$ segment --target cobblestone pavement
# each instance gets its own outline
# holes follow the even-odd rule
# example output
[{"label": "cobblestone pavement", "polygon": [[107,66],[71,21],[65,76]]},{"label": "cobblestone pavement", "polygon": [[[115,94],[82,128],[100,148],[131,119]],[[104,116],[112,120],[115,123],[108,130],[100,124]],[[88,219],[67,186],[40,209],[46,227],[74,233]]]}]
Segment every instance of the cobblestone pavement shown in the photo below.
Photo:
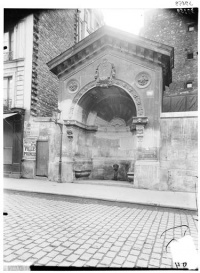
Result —
[{"label": "cobblestone pavement", "polygon": [[172,268],[172,258],[170,253],[166,251],[165,245],[173,238],[179,238],[184,235],[185,227],[170,230],[161,237],[162,232],[169,228],[183,224],[188,225],[190,229],[187,234],[191,234],[197,247],[197,221],[194,220],[195,213],[191,211],[152,207],[130,204],[121,204],[110,202],[99,201],[40,194],[34,194],[10,191],[4,192],[4,212],[9,213],[4,218],[4,262],[13,264],[18,263],[24,264],[28,262],[34,265],[56,266],[95,267],[118,267],[129,268],[134,267],[167,268]]}]

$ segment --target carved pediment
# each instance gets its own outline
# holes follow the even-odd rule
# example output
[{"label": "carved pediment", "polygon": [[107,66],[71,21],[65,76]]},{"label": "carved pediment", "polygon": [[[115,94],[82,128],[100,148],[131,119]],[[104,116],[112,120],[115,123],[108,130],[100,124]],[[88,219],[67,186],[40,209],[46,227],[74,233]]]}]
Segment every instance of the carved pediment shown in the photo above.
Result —
[{"label": "carved pediment", "polygon": [[[129,57],[133,56],[139,59],[143,59],[145,61],[154,63],[160,66],[161,65],[163,69],[163,87],[168,86],[172,80],[172,71],[174,60],[174,53],[172,47],[152,41],[142,37],[120,31],[107,26],[104,26],[93,33],[52,60],[48,64],[50,71],[59,77],[71,72],[78,67],[78,66],[91,59],[98,54],[107,49],[111,49],[117,52],[122,52]],[[109,62],[97,68],[96,77],[97,84],[107,86],[111,84],[115,74],[114,66]],[[149,81],[146,75],[140,78],[139,78],[138,84],[141,89],[148,85]],[[106,69],[104,69],[104,65],[107,65]]]}]

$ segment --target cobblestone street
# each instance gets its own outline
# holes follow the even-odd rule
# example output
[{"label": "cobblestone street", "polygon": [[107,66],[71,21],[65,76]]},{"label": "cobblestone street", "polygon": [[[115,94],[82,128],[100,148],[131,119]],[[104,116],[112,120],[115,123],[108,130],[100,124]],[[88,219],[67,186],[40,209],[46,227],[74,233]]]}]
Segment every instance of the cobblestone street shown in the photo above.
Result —
[{"label": "cobblestone street", "polygon": [[18,264],[29,263],[33,265],[58,266],[91,267],[117,267],[130,268],[134,267],[165,268],[173,268],[172,259],[169,247],[167,253],[165,247],[169,241],[173,238],[177,239],[183,236],[186,228],[184,227],[173,229],[161,235],[166,229],[181,225],[188,225],[189,229],[186,234],[190,234],[192,236],[197,249],[197,223],[194,219],[195,212],[184,210],[162,208],[130,204],[125,204],[77,198],[62,197],[44,194],[37,194],[9,191],[5,191],[4,196],[4,212],[8,213],[4,218],[4,263]]}]

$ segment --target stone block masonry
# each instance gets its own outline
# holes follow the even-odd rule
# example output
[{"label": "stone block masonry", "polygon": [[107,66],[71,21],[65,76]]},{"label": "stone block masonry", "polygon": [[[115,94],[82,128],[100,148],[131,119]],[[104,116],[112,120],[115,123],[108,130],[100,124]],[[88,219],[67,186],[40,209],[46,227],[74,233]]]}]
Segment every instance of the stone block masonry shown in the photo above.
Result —
[{"label": "stone block masonry", "polygon": [[196,188],[198,172],[198,136],[197,132],[198,122],[197,118],[193,117],[189,118],[172,118],[174,119],[167,118],[161,120],[161,140],[160,163],[161,181],[160,183],[161,189],[166,190],[195,192]]}]

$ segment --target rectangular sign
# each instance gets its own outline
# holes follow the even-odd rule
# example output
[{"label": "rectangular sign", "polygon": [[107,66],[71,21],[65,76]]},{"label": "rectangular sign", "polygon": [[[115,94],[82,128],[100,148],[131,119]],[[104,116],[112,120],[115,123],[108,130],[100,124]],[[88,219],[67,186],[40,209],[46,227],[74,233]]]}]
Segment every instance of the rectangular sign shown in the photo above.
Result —
[{"label": "rectangular sign", "polygon": [[23,153],[23,158],[26,159],[30,159],[35,160],[36,158],[36,139],[30,138],[31,139],[26,138],[25,140],[24,138]]},{"label": "rectangular sign", "polygon": [[153,148],[149,148],[151,149],[146,150],[148,149],[143,149],[139,152],[138,159],[141,160],[157,160],[158,158],[157,150]]}]

